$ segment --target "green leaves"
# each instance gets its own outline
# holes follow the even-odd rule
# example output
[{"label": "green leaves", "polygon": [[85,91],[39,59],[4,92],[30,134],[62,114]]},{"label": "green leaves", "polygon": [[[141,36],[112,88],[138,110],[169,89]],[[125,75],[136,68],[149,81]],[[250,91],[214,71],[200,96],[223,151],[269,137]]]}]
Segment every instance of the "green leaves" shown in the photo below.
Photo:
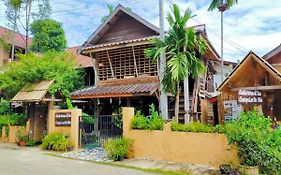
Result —
[{"label": "green leaves", "polygon": [[161,117],[156,110],[154,104],[151,104],[149,109],[150,115],[146,117],[143,115],[142,115],[140,111],[137,111],[135,116],[134,117],[131,122],[131,127],[132,129],[149,130],[163,130],[163,124],[164,122]]},{"label": "green leaves", "polygon": [[226,4],[227,9],[228,9],[234,5],[238,3],[238,0],[213,0],[210,5],[208,9],[208,11],[211,11],[215,9],[219,6],[223,4]]},{"label": "green leaves", "polygon": [[256,110],[255,110],[244,113],[241,113],[238,120],[233,122],[226,125],[226,133],[228,140],[229,144],[233,144],[237,146],[238,152],[238,156],[241,164],[252,166],[259,166],[263,173],[270,174],[277,174],[281,172],[281,141],[280,137],[281,131],[280,129],[274,130],[271,129],[271,120],[263,115],[262,114],[258,114]]},{"label": "green leaves", "polygon": [[61,52],[65,50],[66,46],[66,40],[64,30],[59,22],[56,21],[51,19],[41,19],[43,20],[38,20],[34,21],[31,25],[31,29],[30,29],[33,36],[34,36],[30,47],[32,51],[43,53],[47,52],[48,51],[52,51]]},{"label": "green leaves", "polygon": [[75,64],[71,56],[66,53],[47,52],[41,56],[36,55],[32,53],[25,55],[18,55],[20,59],[18,62],[13,62],[8,64],[6,68],[7,70],[2,74],[0,74],[0,90],[2,90],[7,99],[11,98],[23,87],[27,85],[38,81],[45,80],[55,80],[55,84],[50,87],[49,91],[51,94],[60,93],[65,96],[69,96],[69,93],[77,88],[81,87],[83,84],[83,72],[75,68]]},{"label": "green leaves", "polygon": [[200,54],[204,54],[207,50],[207,45],[204,39],[200,35],[195,32],[194,28],[186,28],[187,23],[190,18],[192,18],[192,11],[189,9],[187,9],[182,16],[179,8],[176,4],[172,4],[171,9],[172,13],[169,13],[167,17],[170,27],[167,35],[163,41],[156,39],[153,41],[152,48],[146,50],[145,53],[146,57],[151,58],[155,62],[158,60],[162,52],[166,52],[167,61],[162,82],[163,86],[163,90],[166,92],[171,92],[175,94],[180,82],[184,81],[185,78],[190,75],[194,78],[205,71],[205,67],[202,62],[198,57]]}]

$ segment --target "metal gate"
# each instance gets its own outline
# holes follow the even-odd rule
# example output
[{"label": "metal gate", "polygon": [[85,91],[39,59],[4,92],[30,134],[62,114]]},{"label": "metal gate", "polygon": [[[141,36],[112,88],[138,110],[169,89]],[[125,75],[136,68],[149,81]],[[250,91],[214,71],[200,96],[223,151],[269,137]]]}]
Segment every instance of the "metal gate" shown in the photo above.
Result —
[{"label": "metal gate", "polygon": [[122,129],[122,124],[123,126],[122,119],[117,115],[101,115],[93,117],[92,116],[93,122],[90,122],[82,119],[80,126],[81,138],[81,146],[88,147],[93,147],[103,145],[104,141],[110,138],[115,138],[122,137],[123,130]]}]

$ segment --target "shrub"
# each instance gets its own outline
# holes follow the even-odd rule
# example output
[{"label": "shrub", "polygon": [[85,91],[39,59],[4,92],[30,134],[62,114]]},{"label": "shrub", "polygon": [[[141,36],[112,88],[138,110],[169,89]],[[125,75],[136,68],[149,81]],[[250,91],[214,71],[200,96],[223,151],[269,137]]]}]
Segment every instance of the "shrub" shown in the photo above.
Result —
[{"label": "shrub", "polygon": [[70,139],[62,133],[50,133],[43,138],[42,143],[41,145],[40,145],[42,149],[46,150],[63,151],[68,151],[72,149],[72,145]]},{"label": "shrub", "polygon": [[222,125],[217,125],[216,127],[209,125],[204,124],[200,122],[194,122],[185,124],[181,124],[173,122],[171,125],[171,127],[172,131],[187,132],[195,132],[212,133],[222,133],[224,132],[224,128]]},{"label": "shrub", "polygon": [[29,136],[27,135],[25,130],[23,129],[21,129],[16,132],[16,136],[18,141],[26,141],[26,143],[29,139]]},{"label": "shrub", "polygon": [[163,126],[164,122],[162,119],[162,118],[155,109],[155,108],[154,104],[151,104],[150,107],[150,115],[146,117],[143,115],[142,115],[140,111],[137,111],[136,115],[134,117],[131,122],[131,127],[132,129],[149,130],[163,130]]},{"label": "shrub", "polygon": [[4,115],[0,116],[0,134],[2,134],[2,130],[3,126],[8,126],[10,125],[15,126],[13,125],[21,126],[25,126],[26,124],[26,116],[22,114],[13,113],[15,114]]},{"label": "shrub", "polygon": [[33,139],[29,138],[30,139],[26,142],[26,146],[30,146],[30,147],[35,145],[35,141]]},{"label": "shrub", "polygon": [[110,158],[116,161],[119,160],[120,160],[125,157],[126,157],[127,154],[132,151],[133,141],[133,140],[125,138],[119,138],[115,139],[109,139],[105,142],[104,146],[107,153]]},{"label": "shrub", "polygon": [[267,118],[262,114],[258,114],[256,110],[245,113],[241,113],[238,120],[230,123],[226,125],[226,133],[228,140],[229,144],[233,144],[237,147],[240,164],[250,166],[259,166],[262,173],[270,174],[280,174],[281,170],[281,140],[280,136],[281,132],[281,129],[273,130],[271,128],[271,119]]}]

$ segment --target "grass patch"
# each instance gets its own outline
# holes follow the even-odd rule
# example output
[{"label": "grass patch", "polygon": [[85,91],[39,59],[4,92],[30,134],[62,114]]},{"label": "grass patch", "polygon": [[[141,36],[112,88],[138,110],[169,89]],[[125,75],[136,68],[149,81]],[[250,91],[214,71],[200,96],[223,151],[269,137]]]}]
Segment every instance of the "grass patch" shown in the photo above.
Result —
[{"label": "grass patch", "polygon": [[[80,160],[80,158],[79,161],[85,161],[94,163],[104,165],[116,167],[121,168],[132,169],[149,173],[159,174],[166,175],[192,175],[192,173],[182,170],[178,170],[174,171],[170,170],[154,169],[148,168],[142,168],[129,165],[119,164],[121,163],[107,162],[99,162],[91,160]],[[43,154],[56,157],[70,159],[74,160],[78,160],[78,159],[68,158],[70,157],[64,157],[58,154],[50,153],[43,153]]]}]

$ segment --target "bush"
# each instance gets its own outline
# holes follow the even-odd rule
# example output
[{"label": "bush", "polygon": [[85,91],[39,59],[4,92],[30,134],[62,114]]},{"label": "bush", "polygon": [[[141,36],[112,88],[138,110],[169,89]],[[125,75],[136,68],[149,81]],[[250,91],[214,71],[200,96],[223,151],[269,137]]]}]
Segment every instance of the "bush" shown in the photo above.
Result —
[{"label": "bush", "polygon": [[68,151],[72,149],[72,145],[70,139],[62,133],[50,133],[43,138],[42,143],[41,145],[40,145],[42,149],[46,150],[63,151]]},{"label": "bush", "polygon": [[238,120],[230,123],[226,125],[226,133],[228,140],[229,144],[233,144],[237,147],[240,164],[250,166],[259,166],[262,173],[269,174],[280,174],[281,170],[281,139],[280,137],[281,133],[281,129],[273,130],[271,128],[271,119],[267,118],[262,114],[258,114],[256,110],[245,113],[241,113]]},{"label": "bush", "polygon": [[131,122],[131,127],[132,129],[149,130],[163,130],[163,126],[164,122],[162,119],[162,118],[155,109],[155,108],[154,104],[151,104],[150,107],[150,115],[146,117],[143,115],[142,115],[140,111],[137,111],[136,115],[134,117]]},{"label": "bush", "polygon": [[0,114],[0,134],[2,134],[2,129],[4,126],[8,126],[10,125],[15,126],[13,125],[20,126],[25,126],[26,124],[26,116],[22,114],[19,114],[15,113],[13,114],[7,115],[3,115],[1,116]]},{"label": "bush", "polygon": [[116,161],[119,160],[120,160],[125,157],[126,157],[127,154],[132,151],[133,141],[133,140],[125,138],[120,138],[116,139],[109,139],[105,142],[104,146],[107,153],[110,158]]},{"label": "bush", "polygon": [[29,146],[30,147],[35,145],[35,141],[34,140],[29,138],[30,139],[26,142],[26,146]]},{"label": "bush", "polygon": [[171,125],[171,127],[172,131],[187,132],[195,132],[212,133],[223,133],[224,131],[224,127],[221,125],[217,125],[216,127],[209,125],[204,124],[200,122],[194,122],[185,124],[181,124],[173,122]]}]

